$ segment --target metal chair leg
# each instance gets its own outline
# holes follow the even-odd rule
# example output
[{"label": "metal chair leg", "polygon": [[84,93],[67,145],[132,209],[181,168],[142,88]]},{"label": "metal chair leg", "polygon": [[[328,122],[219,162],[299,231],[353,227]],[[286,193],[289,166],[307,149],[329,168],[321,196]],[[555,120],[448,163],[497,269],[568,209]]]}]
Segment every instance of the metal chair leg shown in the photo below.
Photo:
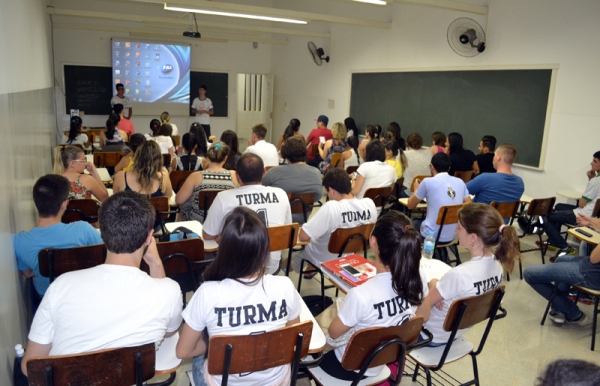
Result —
[{"label": "metal chair leg", "polygon": [[593,313],[594,311],[593,319],[592,334],[591,347],[591,351],[594,351],[595,349],[596,330],[597,326],[598,308],[599,298],[596,296],[594,296],[594,308]]},{"label": "metal chair leg", "polygon": [[542,319],[540,324],[543,325],[544,325],[545,321],[546,318],[551,306],[553,300],[558,291],[558,286],[559,285],[555,284],[553,291],[547,305]]},{"label": "metal chair leg", "polygon": [[412,381],[415,382],[416,382],[418,376],[419,364],[417,363],[416,362],[414,372],[412,377]]},{"label": "metal chair leg", "polygon": [[304,261],[305,260],[301,259],[300,272],[299,271],[298,288],[298,293],[300,293],[301,285],[302,280],[303,276]]}]

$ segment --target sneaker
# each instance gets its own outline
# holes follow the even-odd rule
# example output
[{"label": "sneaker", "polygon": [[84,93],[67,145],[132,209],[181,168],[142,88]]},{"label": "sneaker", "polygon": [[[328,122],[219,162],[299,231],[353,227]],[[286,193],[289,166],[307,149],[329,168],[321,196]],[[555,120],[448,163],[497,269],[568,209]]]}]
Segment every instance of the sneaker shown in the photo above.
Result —
[{"label": "sneaker", "polygon": [[583,314],[577,319],[571,319],[565,318],[565,320],[569,323],[579,324],[583,324],[587,321],[587,317],[585,313],[581,313]]},{"label": "sneaker", "polygon": [[553,322],[559,324],[564,324],[565,322],[565,318],[563,315],[555,313],[556,312],[550,311],[548,318],[549,319]]},{"label": "sneaker", "polygon": [[569,246],[569,247],[564,248],[559,250],[558,251],[554,256],[550,258],[550,262],[554,263],[558,257],[563,256],[575,256],[578,254],[577,250]]}]

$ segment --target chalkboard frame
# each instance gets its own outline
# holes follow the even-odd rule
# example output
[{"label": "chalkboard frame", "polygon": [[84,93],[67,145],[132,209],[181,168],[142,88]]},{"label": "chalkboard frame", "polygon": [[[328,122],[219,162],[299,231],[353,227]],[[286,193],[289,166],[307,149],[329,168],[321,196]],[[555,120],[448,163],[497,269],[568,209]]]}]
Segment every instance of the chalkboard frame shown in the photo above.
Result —
[{"label": "chalkboard frame", "polygon": [[[516,163],[513,165],[515,166],[536,171],[543,171],[547,148],[551,117],[555,91],[557,75],[559,67],[559,64],[534,64],[530,65],[516,65],[494,66],[476,66],[454,67],[407,68],[391,68],[367,70],[350,70],[348,75],[350,88],[348,102],[348,113],[351,117],[352,97],[352,82],[354,74],[383,73],[427,72],[449,72],[472,71],[521,70],[549,70],[551,71],[547,105],[542,138],[539,161],[537,166],[528,165]],[[364,127],[361,132],[363,135]]]},{"label": "chalkboard frame", "polygon": [[[71,109],[78,109],[86,115],[109,115],[112,110],[110,106],[110,98],[116,94],[116,90],[114,90],[114,86],[112,83],[112,66],[108,65],[93,63],[79,63],[65,62],[61,63],[62,67],[62,85],[63,95],[65,102],[65,106],[66,114],[69,115]],[[68,92],[66,70],[66,66],[77,67],[90,67],[110,69],[108,70],[110,78],[109,78],[106,84],[110,85],[110,90],[111,96],[107,100],[106,105],[106,112],[98,114],[87,111],[76,106],[70,106],[70,102]]]},{"label": "chalkboard frame", "polygon": [[[192,87],[193,79],[195,75],[204,73],[211,74],[218,74],[222,76],[226,76],[226,83],[227,85],[224,97],[226,102],[220,101],[220,97],[216,98],[211,97],[211,90],[213,90],[212,84],[207,84],[208,89],[207,96],[213,103],[214,109],[214,113],[211,117],[211,119],[216,118],[230,118],[229,109],[229,98],[230,72],[224,71],[200,69],[190,69],[190,87],[189,116],[194,118],[196,114],[192,114],[191,110],[191,106],[195,98],[198,97],[198,89]],[[223,109],[218,108],[219,104],[225,107],[225,113],[223,113]]]}]

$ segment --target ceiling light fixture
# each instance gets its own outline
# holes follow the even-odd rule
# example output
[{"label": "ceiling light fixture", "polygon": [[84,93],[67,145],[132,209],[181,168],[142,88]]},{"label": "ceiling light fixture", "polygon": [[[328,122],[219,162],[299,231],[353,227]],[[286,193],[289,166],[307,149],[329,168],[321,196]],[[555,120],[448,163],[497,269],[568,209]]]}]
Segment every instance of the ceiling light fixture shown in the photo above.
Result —
[{"label": "ceiling light fixture", "polygon": [[267,16],[246,14],[242,13],[215,11],[205,10],[193,8],[189,8],[177,6],[169,6],[166,2],[163,9],[171,11],[188,12],[211,15],[243,18],[260,20],[280,22],[290,23],[297,24],[307,24],[308,22],[304,20],[291,19]]},{"label": "ceiling light fixture", "polygon": [[353,0],[359,2],[374,4],[379,5],[387,5],[387,2],[382,0]]}]

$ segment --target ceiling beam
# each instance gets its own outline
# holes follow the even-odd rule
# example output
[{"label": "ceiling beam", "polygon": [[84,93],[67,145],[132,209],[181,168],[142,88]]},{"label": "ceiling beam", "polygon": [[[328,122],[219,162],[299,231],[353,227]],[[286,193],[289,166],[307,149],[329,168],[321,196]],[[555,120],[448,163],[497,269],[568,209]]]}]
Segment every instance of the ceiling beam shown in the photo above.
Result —
[{"label": "ceiling beam", "polygon": [[466,12],[483,15],[488,15],[488,6],[481,6],[450,0],[388,0],[397,3],[403,3],[424,6],[453,10]]}]

